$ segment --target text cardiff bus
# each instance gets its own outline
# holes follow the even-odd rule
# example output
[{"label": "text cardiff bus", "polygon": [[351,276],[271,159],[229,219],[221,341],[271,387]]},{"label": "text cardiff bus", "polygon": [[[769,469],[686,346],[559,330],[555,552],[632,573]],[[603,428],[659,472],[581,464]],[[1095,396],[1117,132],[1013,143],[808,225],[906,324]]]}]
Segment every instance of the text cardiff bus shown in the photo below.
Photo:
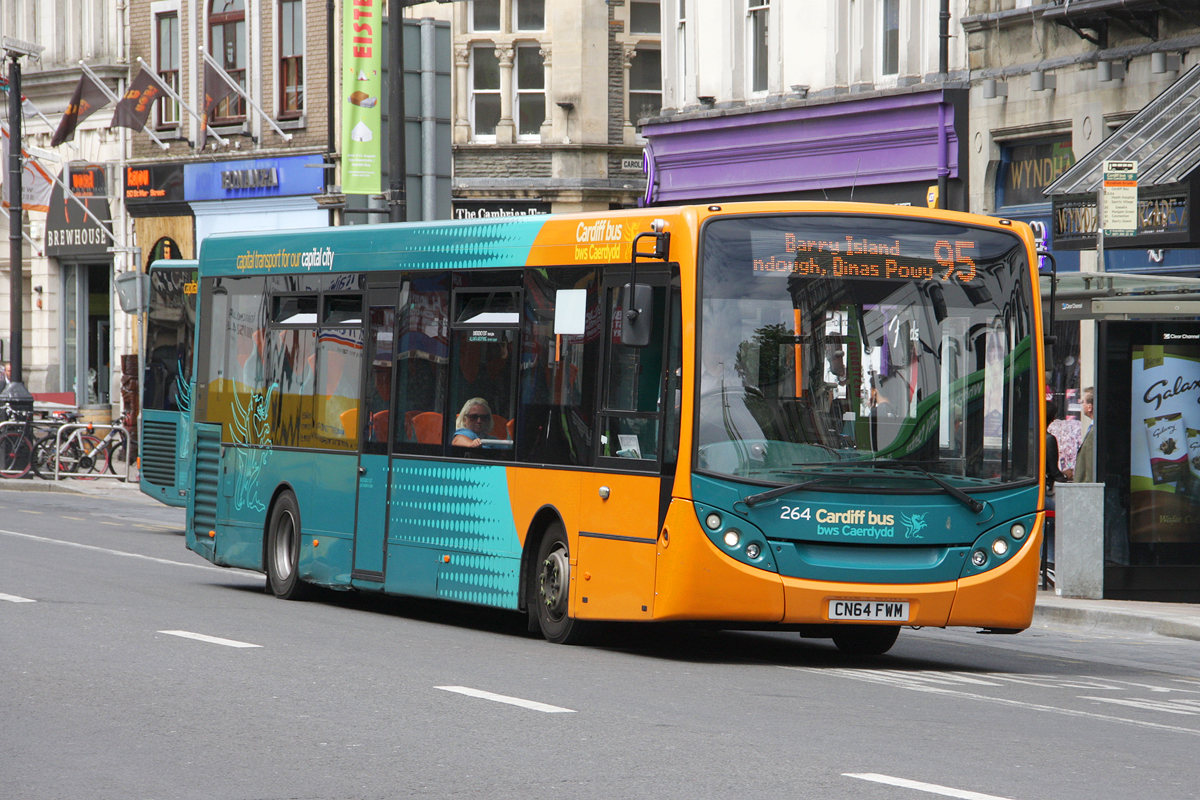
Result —
[{"label": "text cardiff bus", "polygon": [[1031,625],[1044,519],[1042,332],[1033,237],[1024,224],[961,213],[865,204],[748,203],[517,218],[347,227],[208,237],[201,246],[194,374],[188,410],[187,546],[214,563],[265,572],[274,595],[294,600],[314,586],[444,599],[521,611],[550,642],[578,642],[592,621],[693,621],[726,628],[793,630],[857,653],[884,653],[904,626],[966,626],[1013,633]]}]

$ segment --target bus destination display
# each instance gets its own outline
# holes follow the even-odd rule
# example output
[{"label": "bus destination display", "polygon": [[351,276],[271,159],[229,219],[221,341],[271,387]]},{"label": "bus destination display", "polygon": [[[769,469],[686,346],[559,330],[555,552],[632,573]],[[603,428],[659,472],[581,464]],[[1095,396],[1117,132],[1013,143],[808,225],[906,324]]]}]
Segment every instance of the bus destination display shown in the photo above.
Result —
[{"label": "bus destination display", "polygon": [[820,240],[791,232],[759,230],[750,234],[753,273],[815,277],[866,278],[911,281],[970,282],[976,279],[977,243],[971,240],[906,236],[903,242],[896,238],[846,235],[840,239]]}]

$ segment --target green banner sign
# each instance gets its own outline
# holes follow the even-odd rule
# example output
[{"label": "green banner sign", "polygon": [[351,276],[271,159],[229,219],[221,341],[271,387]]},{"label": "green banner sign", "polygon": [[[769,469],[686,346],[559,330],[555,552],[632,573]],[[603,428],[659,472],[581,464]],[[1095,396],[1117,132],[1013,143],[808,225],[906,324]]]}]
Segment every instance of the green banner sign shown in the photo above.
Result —
[{"label": "green banner sign", "polygon": [[350,0],[344,4],[342,143],[344,157],[342,171],[342,191],[347,194],[379,194],[381,190],[381,174],[382,34],[382,0]]}]

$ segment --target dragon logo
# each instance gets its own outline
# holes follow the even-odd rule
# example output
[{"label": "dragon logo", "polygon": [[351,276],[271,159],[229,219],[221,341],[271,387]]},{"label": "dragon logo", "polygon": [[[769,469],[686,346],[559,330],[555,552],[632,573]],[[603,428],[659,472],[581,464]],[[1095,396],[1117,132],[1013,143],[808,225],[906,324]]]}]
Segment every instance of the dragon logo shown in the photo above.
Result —
[{"label": "dragon logo", "polygon": [[924,538],[920,532],[928,526],[926,519],[927,513],[917,514],[905,514],[901,513],[900,519],[905,528],[904,539],[920,539]]}]

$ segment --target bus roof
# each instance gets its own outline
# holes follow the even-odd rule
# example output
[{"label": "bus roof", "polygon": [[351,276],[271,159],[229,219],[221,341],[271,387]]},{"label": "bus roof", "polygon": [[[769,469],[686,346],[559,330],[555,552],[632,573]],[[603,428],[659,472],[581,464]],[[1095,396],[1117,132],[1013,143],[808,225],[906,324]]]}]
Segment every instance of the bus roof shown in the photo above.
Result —
[{"label": "bus roof", "polygon": [[658,207],[565,214],[330,227],[249,233],[214,234],[201,242],[200,271],[205,276],[317,272],[355,272],[414,269],[466,269],[629,262],[634,235],[650,231],[651,220],[663,218],[672,232],[696,231],[705,218],[716,215],[765,214],[855,214],[900,216],[996,227],[1033,239],[1024,225],[1006,220],[959,212],[865,203],[825,202],[752,202],[669,207]]}]

